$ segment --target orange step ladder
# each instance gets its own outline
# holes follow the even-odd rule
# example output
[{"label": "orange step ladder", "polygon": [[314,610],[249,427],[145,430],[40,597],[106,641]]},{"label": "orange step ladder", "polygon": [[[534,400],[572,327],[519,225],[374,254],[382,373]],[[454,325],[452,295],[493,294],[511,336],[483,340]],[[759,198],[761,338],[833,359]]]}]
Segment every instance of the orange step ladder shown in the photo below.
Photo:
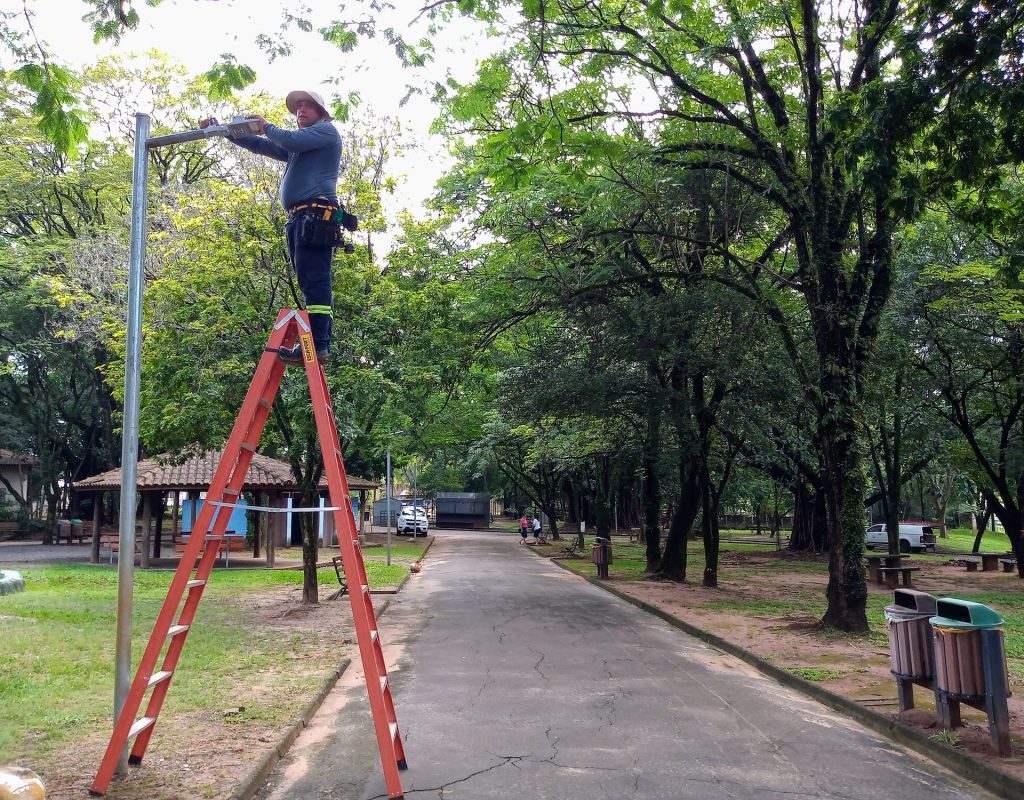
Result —
[{"label": "orange step ladder", "polygon": [[[204,547],[205,540],[217,546],[224,537],[233,507],[242,490],[247,472],[287,366],[276,357],[279,347],[300,344],[327,477],[333,515],[346,577],[359,650],[389,799],[404,797],[399,772],[407,767],[361,551],[330,398],[323,370],[317,362],[307,312],[282,308],[272,332],[218,466],[143,655],[89,793],[98,797],[106,792],[128,740],[135,738],[128,762],[139,765],[146,751],[220,547]],[[147,692],[150,698],[142,717],[136,717]]]}]

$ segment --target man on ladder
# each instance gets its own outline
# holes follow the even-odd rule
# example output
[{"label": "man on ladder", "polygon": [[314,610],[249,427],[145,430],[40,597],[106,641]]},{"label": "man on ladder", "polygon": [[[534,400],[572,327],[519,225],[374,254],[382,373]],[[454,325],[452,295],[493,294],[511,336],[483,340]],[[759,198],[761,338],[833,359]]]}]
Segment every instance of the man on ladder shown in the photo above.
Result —
[{"label": "man on ladder", "polygon": [[[287,109],[295,115],[298,130],[290,131],[274,125],[257,115],[247,116],[259,123],[259,135],[228,137],[235,144],[259,155],[267,156],[288,163],[280,188],[280,199],[289,216],[286,231],[287,250],[306,304],[317,359],[322,362],[328,357],[332,334],[332,264],[334,247],[341,242],[339,204],[337,188],[342,146],[341,138],[319,93],[296,89],[286,96]],[[290,348],[282,347],[278,355],[284,363],[299,365],[304,362],[299,343]],[[200,129],[219,124],[215,117],[200,121]]]}]

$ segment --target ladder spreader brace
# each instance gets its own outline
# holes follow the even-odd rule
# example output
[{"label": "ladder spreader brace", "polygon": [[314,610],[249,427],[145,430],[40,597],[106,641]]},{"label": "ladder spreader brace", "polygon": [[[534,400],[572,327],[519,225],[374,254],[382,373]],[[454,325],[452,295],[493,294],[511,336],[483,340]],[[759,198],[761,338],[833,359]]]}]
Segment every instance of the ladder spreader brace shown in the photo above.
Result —
[{"label": "ladder spreader brace", "polygon": [[[98,797],[106,792],[128,740],[135,736],[128,763],[139,765],[145,753],[219,550],[217,546],[203,548],[206,539],[216,544],[224,538],[234,502],[243,490],[245,478],[287,366],[277,358],[278,349],[300,343],[323,458],[352,612],[388,797],[404,798],[399,772],[407,767],[361,551],[335,421],[324,373],[317,359],[306,312],[282,308],[272,332],[218,466],[143,655],[89,793]],[[150,697],[143,716],[136,716],[148,691]],[[167,648],[158,670],[156,664],[167,642]]]}]

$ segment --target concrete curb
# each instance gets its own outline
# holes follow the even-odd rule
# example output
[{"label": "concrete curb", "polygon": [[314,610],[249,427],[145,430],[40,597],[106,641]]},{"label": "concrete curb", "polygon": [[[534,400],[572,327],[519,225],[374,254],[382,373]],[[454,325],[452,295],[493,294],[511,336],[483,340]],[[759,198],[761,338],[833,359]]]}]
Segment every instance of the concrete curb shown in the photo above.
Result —
[{"label": "concrete curb", "polygon": [[[274,746],[261,758],[257,764],[228,797],[228,800],[250,800],[261,788],[279,762],[286,754],[301,732],[310,725],[313,718],[340,678],[351,664],[351,659],[344,659],[324,680],[313,697],[302,710],[297,718],[287,727]],[[385,600],[374,613],[378,619],[385,613],[390,601]]]},{"label": "concrete curb", "polygon": [[[714,647],[740,659],[778,682],[854,719],[874,731],[895,741],[989,791],[1008,800],[1018,800],[1024,796],[1024,781],[990,767],[967,753],[932,739],[918,730],[864,707],[852,700],[833,693],[814,683],[799,677],[714,634],[694,626],[656,607],[625,594],[598,578],[581,575],[588,582]],[[559,561],[537,554],[564,569],[579,575]]]}]

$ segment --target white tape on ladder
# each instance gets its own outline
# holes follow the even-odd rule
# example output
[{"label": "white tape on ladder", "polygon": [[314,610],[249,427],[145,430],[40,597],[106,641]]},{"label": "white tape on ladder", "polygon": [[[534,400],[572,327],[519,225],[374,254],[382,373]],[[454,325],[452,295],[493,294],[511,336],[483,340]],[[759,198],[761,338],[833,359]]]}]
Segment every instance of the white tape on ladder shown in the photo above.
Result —
[{"label": "white tape on ladder", "polygon": [[220,502],[212,502],[211,505],[224,508],[241,508],[253,511],[261,511],[269,513],[279,513],[320,512],[325,512],[339,510],[347,510],[347,507],[308,507],[290,508],[268,507],[240,504]]}]

